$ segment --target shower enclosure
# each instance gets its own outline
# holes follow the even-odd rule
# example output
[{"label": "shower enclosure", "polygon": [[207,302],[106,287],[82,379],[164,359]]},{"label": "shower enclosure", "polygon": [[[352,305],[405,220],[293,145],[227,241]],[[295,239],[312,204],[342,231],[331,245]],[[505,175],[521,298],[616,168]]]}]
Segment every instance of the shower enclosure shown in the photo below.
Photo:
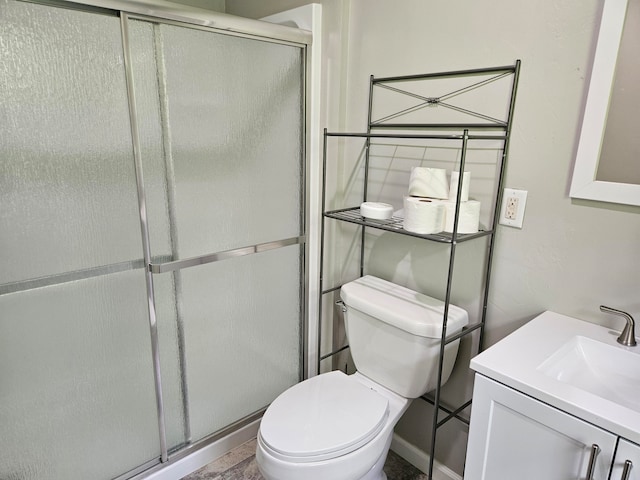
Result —
[{"label": "shower enclosure", "polygon": [[[306,156],[305,137],[305,42],[213,29],[202,15],[189,24],[189,15],[172,14],[169,6],[142,9],[142,2],[111,2],[115,9],[59,2],[29,3],[16,0],[0,0],[0,337],[0,479],[126,479],[257,414],[281,392],[302,378],[304,353]],[[138,11],[121,12],[118,6],[128,3]]]}]

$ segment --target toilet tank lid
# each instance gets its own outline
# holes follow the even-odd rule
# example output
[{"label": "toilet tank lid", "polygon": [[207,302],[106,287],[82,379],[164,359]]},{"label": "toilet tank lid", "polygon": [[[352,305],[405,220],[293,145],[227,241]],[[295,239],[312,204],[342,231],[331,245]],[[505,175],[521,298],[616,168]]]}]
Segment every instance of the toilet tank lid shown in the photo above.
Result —
[{"label": "toilet tank lid", "polygon": [[[445,302],[414,291],[410,289],[373,276],[367,275],[341,286],[341,297],[348,308],[352,308],[379,319],[388,324],[417,336],[441,339],[444,315]],[[465,310],[449,303],[447,326],[448,334],[456,333],[468,324],[468,315]]]}]

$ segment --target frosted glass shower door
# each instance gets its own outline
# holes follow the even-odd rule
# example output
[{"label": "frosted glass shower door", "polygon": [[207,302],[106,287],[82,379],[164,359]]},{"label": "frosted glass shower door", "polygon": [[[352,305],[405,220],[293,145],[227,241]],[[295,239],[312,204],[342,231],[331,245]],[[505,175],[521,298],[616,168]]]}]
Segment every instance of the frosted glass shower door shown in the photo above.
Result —
[{"label": "frosted glass shower door", "polygon": [[137,194],[119,18],[115,15],[97,14],[15,1],[0,0],[0,337],[0,478],[17,480],[110,479],[159,458],[160,451],[150,344],[148,309]]},{"label": "frosted glass shower door", "polygon": [[[299,380],[301,369],[301,334],[303,282],[304,142],[303,104],[304,92],[304,48],[192,28],[133,20],[129,24],[136,103],[140,120],[141,150],[146,185],[164,185],[165,197],[148,205],[152,255],[166,269],[164,274],[154,270],[154,283],[173,289],[175,308],[167,303],[158,307],[158,328],[176,323],[179,327],[184,376],[181,384],[188,407],[184,412],[188,439],[195,442],[265,407],[281,392]],[[259,250],[267,244],[276,249],[202,265],[187,261],[247,247]],[[151,45],[155,55],[151,56],[134,53],[148,52]],[[172,346],[160,345],[161,352]]]}]

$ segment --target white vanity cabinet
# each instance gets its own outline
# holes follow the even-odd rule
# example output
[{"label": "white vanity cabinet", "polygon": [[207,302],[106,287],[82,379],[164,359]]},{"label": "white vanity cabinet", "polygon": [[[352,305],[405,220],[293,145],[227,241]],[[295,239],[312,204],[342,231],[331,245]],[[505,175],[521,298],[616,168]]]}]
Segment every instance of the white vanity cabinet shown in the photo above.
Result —
[{"label": "white vanity cabinet", "polygon": [[536,317],[471,360],[470,365],[476,373],[464,480],[640,480],[640,347],[621,346],[617,341],[619,331],[548,311]]},{"label": "white vanity cabinet", "polygon": [[[623,439],[621,439],[618,446],[614,463],[612,469],[611,480],[640,480],[640,445],[635,444]],[[631,463],[625,472],[625,462],[628,461]]]},{"label": "white vanity cabinet", "polygon": [[[595,457],[592,480],[607,480],[616,444],[617,436],[481,375],[476,374],[464,480],[583,480],[588,478],[587,473],[592,456],[593,445],[597,445],[599,451]],[[634,452],[637,459],[640,453],[636,445]],[[613,476],[611,480],[617,480],[622,477]]]}]

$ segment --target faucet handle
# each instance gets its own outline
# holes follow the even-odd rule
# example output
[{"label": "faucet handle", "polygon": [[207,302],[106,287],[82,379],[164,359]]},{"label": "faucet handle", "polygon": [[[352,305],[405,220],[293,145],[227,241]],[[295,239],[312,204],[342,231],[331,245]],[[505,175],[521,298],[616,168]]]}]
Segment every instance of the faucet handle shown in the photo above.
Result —
[{"label": "faucet handle", "polygon": [[626,346],[636,346],[637,344],[635,337],[635,322],[632,316],[626,312],[612,308],[607,306],[601,305],[599,309],[603,312],[612,314],[624,317],[627,322],[622,332],[616,341],[619,343]]}]

